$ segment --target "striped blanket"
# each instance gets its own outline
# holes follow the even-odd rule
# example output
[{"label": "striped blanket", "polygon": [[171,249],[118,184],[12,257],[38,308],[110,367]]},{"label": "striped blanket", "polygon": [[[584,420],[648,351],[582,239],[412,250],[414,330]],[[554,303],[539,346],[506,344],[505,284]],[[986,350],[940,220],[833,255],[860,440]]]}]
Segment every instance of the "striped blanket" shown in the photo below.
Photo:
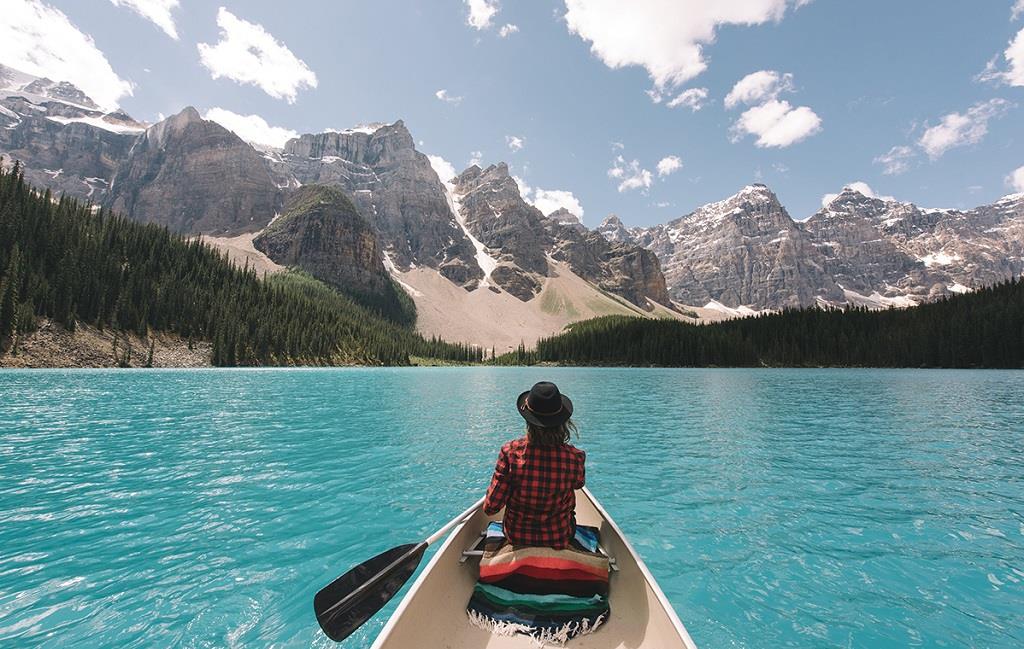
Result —
[{"label": "striped blanket", "polygon": [[561,550],[543,547],[515,546],[506,542],[500,522],[493,522],[487,527],[479,578],[467,607],[468,616],[475,625],[501,635],[527,634],[544,643],[563,643],[575,636],[594,631],[608,617],[610,610],[608,600],[609,572],[608,558],[598,552],[598,529],[593,527],[577,526],[575,537],[569,548]]}]

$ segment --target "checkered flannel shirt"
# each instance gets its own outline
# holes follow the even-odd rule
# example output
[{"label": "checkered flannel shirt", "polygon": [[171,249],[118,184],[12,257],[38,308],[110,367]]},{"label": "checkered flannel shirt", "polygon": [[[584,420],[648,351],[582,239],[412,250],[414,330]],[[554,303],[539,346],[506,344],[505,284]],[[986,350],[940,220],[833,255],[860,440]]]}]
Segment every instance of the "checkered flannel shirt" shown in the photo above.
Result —
[{"label": "checkered flannel shirt", "polygon": [[562,550],[568,545],[575,528],[575,490],[585,485],[585,452],[568,444],[553,446],[530,445],[525,437],[506,443],[501,449],[483,509],[489,515],[497,513],[504,506],[503,528],[507,539],[515,545],[543,546]]}]

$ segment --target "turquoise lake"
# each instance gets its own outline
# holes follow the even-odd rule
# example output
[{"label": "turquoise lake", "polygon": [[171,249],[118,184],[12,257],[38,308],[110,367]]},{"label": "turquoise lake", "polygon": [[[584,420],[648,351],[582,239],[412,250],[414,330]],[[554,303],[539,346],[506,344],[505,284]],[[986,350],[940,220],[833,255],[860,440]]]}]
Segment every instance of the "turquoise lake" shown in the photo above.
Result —
[{"label": "turquoise lake", "polygon": [[522,434],[513,399],[537,380],[552,379],[574,400],[588,465],[588,484],[634,543],[701,649],[728,647],[1024,647],[1024,372],[503,368],[413,368],[409,369],[0,371],[0,647],[368,647],[398,599],[341,646],[322,637],[311,610],[313,593],[353,565],[391,546],[419,540],[483,495],[500,443]]}]

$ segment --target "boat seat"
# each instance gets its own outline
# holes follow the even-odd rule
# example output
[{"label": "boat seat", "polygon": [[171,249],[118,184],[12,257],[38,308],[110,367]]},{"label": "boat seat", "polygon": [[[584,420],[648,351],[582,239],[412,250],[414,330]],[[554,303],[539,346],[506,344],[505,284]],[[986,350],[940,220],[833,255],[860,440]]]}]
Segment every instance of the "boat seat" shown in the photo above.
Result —
[{"label": "boat seat", "polygon": [[[460,564],[464,563],[471,557],[483,557],[483,550],[480,548],[486,538],[486,532],[481,532],[472,545],[461,552],[461,555],[458,560]],[[614,572],[619,571],[615,558],[609,555],[602,545],[598,544],[598,553],[608,559],[610,569]]]}]

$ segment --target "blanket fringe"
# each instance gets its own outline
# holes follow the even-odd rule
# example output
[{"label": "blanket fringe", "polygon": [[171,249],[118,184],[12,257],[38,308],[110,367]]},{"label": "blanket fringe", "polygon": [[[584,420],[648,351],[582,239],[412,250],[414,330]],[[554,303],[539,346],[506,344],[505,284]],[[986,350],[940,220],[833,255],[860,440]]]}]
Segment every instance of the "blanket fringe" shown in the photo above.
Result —
[{"label": "blanket fringe", "polygon": [[594,633],[605,621],[605,615],[599,616],[592,625],[586,618],[578,622],[569,622],[562,626],[555,629],[539,629],[523,624],[496,620],[488,616],[473,610],[466,610],[470,623],[479,628],[501,636],[513,636],[519,634],[524,634],[529,636],[533,639],[535,646],[540,647],[551,644],[561,646],[574,637]]}]

